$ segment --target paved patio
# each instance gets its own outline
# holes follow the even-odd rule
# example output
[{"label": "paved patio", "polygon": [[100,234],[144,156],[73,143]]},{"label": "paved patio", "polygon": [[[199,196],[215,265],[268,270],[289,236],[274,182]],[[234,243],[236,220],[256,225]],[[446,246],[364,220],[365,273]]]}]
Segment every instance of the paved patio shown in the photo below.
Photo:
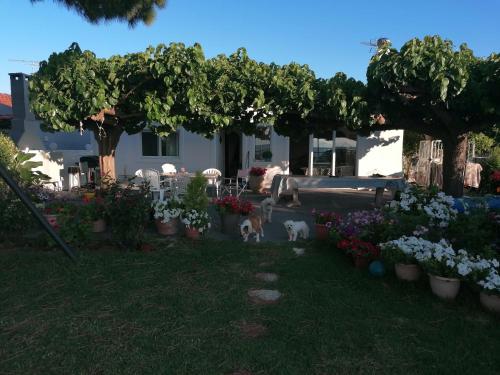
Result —
[{"label": "paved patio", "polygon": [[[300,191],[299,196],[301,203],[301,207],[289,207],[285,206],[291,201],[282,199],[278,204],[273,207],[272,223],[264,223],[264,237],[260,241],[287,241],[287,234],[282,223],[287,220],[304,221],[309,225],[311,232],[311,237],[314,237],[314,225],[311,214],[312,209],[334,211],[341,214],[345,214],[351,211],[366,209],[370,209],[374,207],[375,191],[348,189],[309,189]],[[236,236],[231,237],[220,232],[220,224],[218,215],[215,211],[211,211],[213,222],[213,227],[210,233],[210,237],[218,239],[236,239]],[[245,199],[249,200],[257,206],[257,212],[260,212],[260,203],[267,195],[245,194]],[[384,192],[384,201],[390,200],[390,192]],[[255,242],[253,235],[249,241]]]}]

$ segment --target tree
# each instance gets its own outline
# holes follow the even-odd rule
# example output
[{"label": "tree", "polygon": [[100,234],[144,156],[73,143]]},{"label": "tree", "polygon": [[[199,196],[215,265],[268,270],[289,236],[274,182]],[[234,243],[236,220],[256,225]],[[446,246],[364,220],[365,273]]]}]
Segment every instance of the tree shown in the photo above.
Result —
[{"label": "tree", "polygon": [[147,127],[160,136],[167,135],[174,131],[179,126],[198,116],[204,104],[202,95],[207,85],[204,69],[204,57],[200,45],[186,47],[182,44],[160,45],[155,48],[149,47],[145,52],[113,57],[106,59],[97,58],[91,51],[82,51],[75,42],[65,52],[52,54],[47,61],[41,63],[39,71],[33,75],[30,84],[30,102],[35,113],[42,121],[42,128],[47,131],[65,131],[88,130],[93,132],[99,147],[101,173],[111,179],[116,177],[114,162],[115,151],[121,135],[124,131],[128,134],[138,133]]},{"label": "tree", "polygon": [[[156,10],[164,7],[167,0],[53,0],[56,2],[64,5],[70,9],[73,9],[91,23],[98,23],[102,21],[116,20],[128,22],[129,26],[133,27],[139,22],[143,22],[148,25],[154,21],[156,14]],[[32,3],[40,2],[45,0],[31,0]]]},{"label": "tree", "polygon": [[438,35],[422,39],[413,39],[404,44],[398,52],[388,45],[380,49],[372,59],[367,71],[367,104],[355,115],[366,120],[352,124],[358,128],[368,125],[370,130],[405,129],[422,133],[443,140],[443,190],[448,194],[458,197],[463,195],[463,184],[467,147],[467,132],[491,128],[500,121],[500,56],[495,54],[485,58],[475,57],[470,49],[464,44],[456,50],[450,40],[442,40]]}]

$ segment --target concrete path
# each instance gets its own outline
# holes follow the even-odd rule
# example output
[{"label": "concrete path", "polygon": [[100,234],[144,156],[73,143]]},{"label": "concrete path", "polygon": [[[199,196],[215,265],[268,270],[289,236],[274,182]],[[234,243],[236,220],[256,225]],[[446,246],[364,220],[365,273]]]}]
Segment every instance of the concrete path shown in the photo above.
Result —
[{"label": "concrete path", "polygon": [[[286,205],[289,201],[280,200],[273,208],[272,223],[264,223],[264,237],[260,240],[263,242],[272,241],[277,242],[288,241],[287,233],[282,223],[287,220],[304,221],[309,225],[312,239],[315,235],[314,230],[314,223],[311,214],[312,209],[321,210],[334,211],[344,215],[351,211],[370,209],[374,208],[375,191],[347,189],[311,189],[306,191],[300,191],[299,198],[302,204],[300,207],[287,207]],[[220,231],[220,219],[214,209],[210,210],[213,226],[210,232],[210,237],[218,239],[227,239],[240,240],[239,235],[231,236],[224,235]],[[260,203],[267,195],[257,195],[249,193],[245,195],[244,199],[250,200],[256,207],[258,212],[260,212]],[[384,198],[386,201],[390,199],[390,193],[385,193]],[[248,240],[251,242],[256,242],[253,236]]]}]

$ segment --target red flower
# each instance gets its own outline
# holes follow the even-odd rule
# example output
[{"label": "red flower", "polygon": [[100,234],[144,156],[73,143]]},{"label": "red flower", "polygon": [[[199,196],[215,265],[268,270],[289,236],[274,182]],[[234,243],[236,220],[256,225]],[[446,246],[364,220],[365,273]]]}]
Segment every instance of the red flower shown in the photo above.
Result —
[{"label": "red flower", "polygon": [[265,175],[266,171],[266,168],[254,167],[252,167],[249,172],[250,175],[253,176],[261,176]]}]

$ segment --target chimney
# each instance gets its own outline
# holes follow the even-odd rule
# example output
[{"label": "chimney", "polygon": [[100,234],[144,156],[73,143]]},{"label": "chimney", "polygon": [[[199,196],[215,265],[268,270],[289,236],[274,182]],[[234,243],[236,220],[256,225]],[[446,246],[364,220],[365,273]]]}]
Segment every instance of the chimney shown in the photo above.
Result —
[{"label": "chimney", "polygon": [[29,104],[29,96],[28,81],[30,76],[26,74],[22,73],[10,73],[12,104],[13,108],[12,109],[14,119],[19,120],[23,120],[34,121],[36,116],[31,112]]}]

